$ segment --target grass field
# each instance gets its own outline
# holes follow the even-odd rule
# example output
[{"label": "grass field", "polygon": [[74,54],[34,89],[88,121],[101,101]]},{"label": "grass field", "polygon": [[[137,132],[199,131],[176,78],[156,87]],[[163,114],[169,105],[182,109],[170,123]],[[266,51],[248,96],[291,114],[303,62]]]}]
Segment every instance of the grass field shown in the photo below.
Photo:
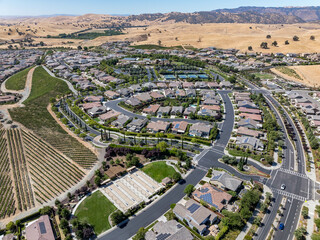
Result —
[{"label": "grass field", "polygon": [[111,228],[111,226],[108,220],[109,215],[114,211],[117,209],[100,191],[97,191],[94,193],[82,202],[76,211],[75,215],[79,218],[80,222],[81,220],[85,220],[91,225],[92,225],[96,234],[99,234]]},{"label": "grass field", "polygon": [[272,79],[275,77],[271,74],[265,73],[254,73],[255,76],[260,78],[261,79]]},{"label": "grass field", "polygon": [[160,182],[166,177],[172,177],[172,175],[176,172],[173,167],[167,165],[166,162],[153,162],[155,163],[151,163],[142,168],[142,171],[149,175],[151,177],[158,182]]},{"label": "grass field", "polygon": [[24,103],[25,107],[10,109],[10,114],[13,120],[22,124],[33,131],[42,138],[76,162],[86,168],[90,168],[97,159],[94,153],[93,153],[65,131],[59,125],[50,114],[47,110],[47,107],[52,97],[56,97],[58,95],[65,95],[70,91],[66,83],[56,78],[50,76],[41,66],[34,70],[31,93],[28,99]]},{"label": "grass field", "polygon": [[25,69],[19,72],[12,76],[6,81],[5,85],[6,89],[11,90],[20,91],[18,90],[23,90],[25,87],[26,82],[28,73],[32,67]]},{"label": "grass field", "polygon": [[290,77],[297,78],[295,79],[301,80],[302,80],[302,79],[298,73],[293,69],[286,67],[280,66],[282,67],[276,67],[276,71],[277,70],[282,73],[289,76]]}]

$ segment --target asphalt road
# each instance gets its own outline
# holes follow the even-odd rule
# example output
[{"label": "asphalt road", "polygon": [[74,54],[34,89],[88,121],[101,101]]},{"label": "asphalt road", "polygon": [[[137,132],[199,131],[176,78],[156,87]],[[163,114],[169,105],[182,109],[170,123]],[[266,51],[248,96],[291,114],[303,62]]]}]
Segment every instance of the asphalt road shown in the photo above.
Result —
[{"label": "asphalt road", "polygon": [[126,240],[133,236],[139,229],[141,227],[145,227],[149,225],[161,216],[170,209],[170,205],[177,202],[185,196],[183,192],[185,187],[189,184],[195,185],[205,176],[206,172],[200,169],[194,169],[185,179],[185,183],[176,185],[171,191],[166,194],[151,206],[130,220],[125,227],[121,228],[117,227],[112,231],[105,234],[99,237],[99,239],[104,240]]},{"label": "asphalt road", "polygon": [[[262,226],[258,230],[255,239],[263,240],[267,238],[270,229],[274,221],[283,196],[288,197],[284,208],[283,215],[279,221],[285,225],[284,230],[279,230],[277,224],[274,239],[293,239],[293,235],[299,220],[299,216],[303,202],[308,199],[312,199],[312,191],[314,187],[314,183],[305,175],[304,154],[301,140],[299,137],[298,131],[293,122],[285,110],[285,115],[288,122],[291,125],[296,136],[295,144],[297,153],[297,159],[294,158],[294,148],[291,143],[288,136],[285,131],[283,131],[285,139],[284,159],[282,166],[279,170],[275,170],[271,173],[271,177],[265,184],[272,189],[275,200],[270,213],[263,219]],[[252,90],[258,93],[262,93],[267,99],[270,102],[277,107],[282,107],[273,97],[268,90],[263,90],[248,82],[246,83],[250,86]],[[274,106],[270,105],[274,112],[282,129],[286,128],[280,120],[279,122],[280,117],[273,107]],[[285,184],[286,188],[284,191],[280,190],[281,184]],[[298,171],[294,173],[294,164],[298,165]],[[300,161],[295,163],[299,159]]]}]

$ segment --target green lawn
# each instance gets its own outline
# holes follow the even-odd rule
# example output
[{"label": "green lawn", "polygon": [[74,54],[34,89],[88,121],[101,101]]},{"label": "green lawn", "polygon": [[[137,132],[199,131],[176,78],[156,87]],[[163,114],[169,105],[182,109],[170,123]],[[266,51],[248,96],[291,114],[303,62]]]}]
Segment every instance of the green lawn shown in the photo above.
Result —
[{"label": "green lawn", "polygon": [[158,182],[160,182],[166,177],[172,177],[172,175],[176,172],[173,167],[167,165],[166,162],[162,161],[164,162],[154,162],[147,165],[142,168],[143,173],[144,172]]},{"label": "green lawn", "polygon": [[47,110],[47,107],[52,97],[56,97],[58,95],[64,95],[70,92],[66,83],[59,79],[50,76],[41,66],[34,70],[31,93],[28,99],[24,101],[25,107],[21,108],[15,108],[9,110],[11,116],[14,121],[19,122],[28,128],[32,130],[38,135],[69,157],[80,164],[82,167],[88,168],[93,165],[97,158],[90,150],[85,147],[74,138],[72,137],[64,130],[61,127],[50,114]]},{"label": "green lawn", "polygon": [[254,73],[255,76],[260,78],[261,79],[272,79],[275,77],[271,74],[265,73]]},{"label": "green lawn", "polygon": [[17,90],[15,91],[23,90],[25,87],[26,82],[28,73],[32,67],[25,69],[19,72],[12,76],[6,81],[5,86],[8,90]]},{"label": "green lawn", "polygon": [[111,226],[108,220],[109,215],[117,209],[100,191],[97,191],[85,199],[76,210],[75,215],[79,218],[80,222],[81,220],[85,220],[91,225],[92,225],[96,234],[99,234],[111,228]]}]

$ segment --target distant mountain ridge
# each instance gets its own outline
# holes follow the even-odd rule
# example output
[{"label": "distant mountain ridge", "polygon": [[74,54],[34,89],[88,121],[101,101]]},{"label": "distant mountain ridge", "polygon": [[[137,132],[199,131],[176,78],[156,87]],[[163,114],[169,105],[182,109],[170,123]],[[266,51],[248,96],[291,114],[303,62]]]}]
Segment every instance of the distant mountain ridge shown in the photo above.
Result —
[{"label": "distant mountain ridge", "polygon": [[319,21],[320,19],[320,6],[300,7],[249,7],[244,7],[246,6],[232,9],[224,9],[214,10],[211,12],[220,12],[237,13],[237,14],[245,12],[254,12],[262,14],[271,13],[276,14],[280,14],[286,16],[294,16],[299,18],[306,22],[315,21]]}]

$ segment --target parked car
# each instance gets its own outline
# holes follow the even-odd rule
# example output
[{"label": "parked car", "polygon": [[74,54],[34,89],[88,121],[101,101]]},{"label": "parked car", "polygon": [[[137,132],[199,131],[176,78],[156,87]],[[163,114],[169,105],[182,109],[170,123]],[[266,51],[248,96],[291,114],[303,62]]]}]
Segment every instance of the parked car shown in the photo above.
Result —
[{"label": "parked car", "polygon": [[281,186],[281,190],[285,190],[286,186],[287,185],[283,184]]}]

